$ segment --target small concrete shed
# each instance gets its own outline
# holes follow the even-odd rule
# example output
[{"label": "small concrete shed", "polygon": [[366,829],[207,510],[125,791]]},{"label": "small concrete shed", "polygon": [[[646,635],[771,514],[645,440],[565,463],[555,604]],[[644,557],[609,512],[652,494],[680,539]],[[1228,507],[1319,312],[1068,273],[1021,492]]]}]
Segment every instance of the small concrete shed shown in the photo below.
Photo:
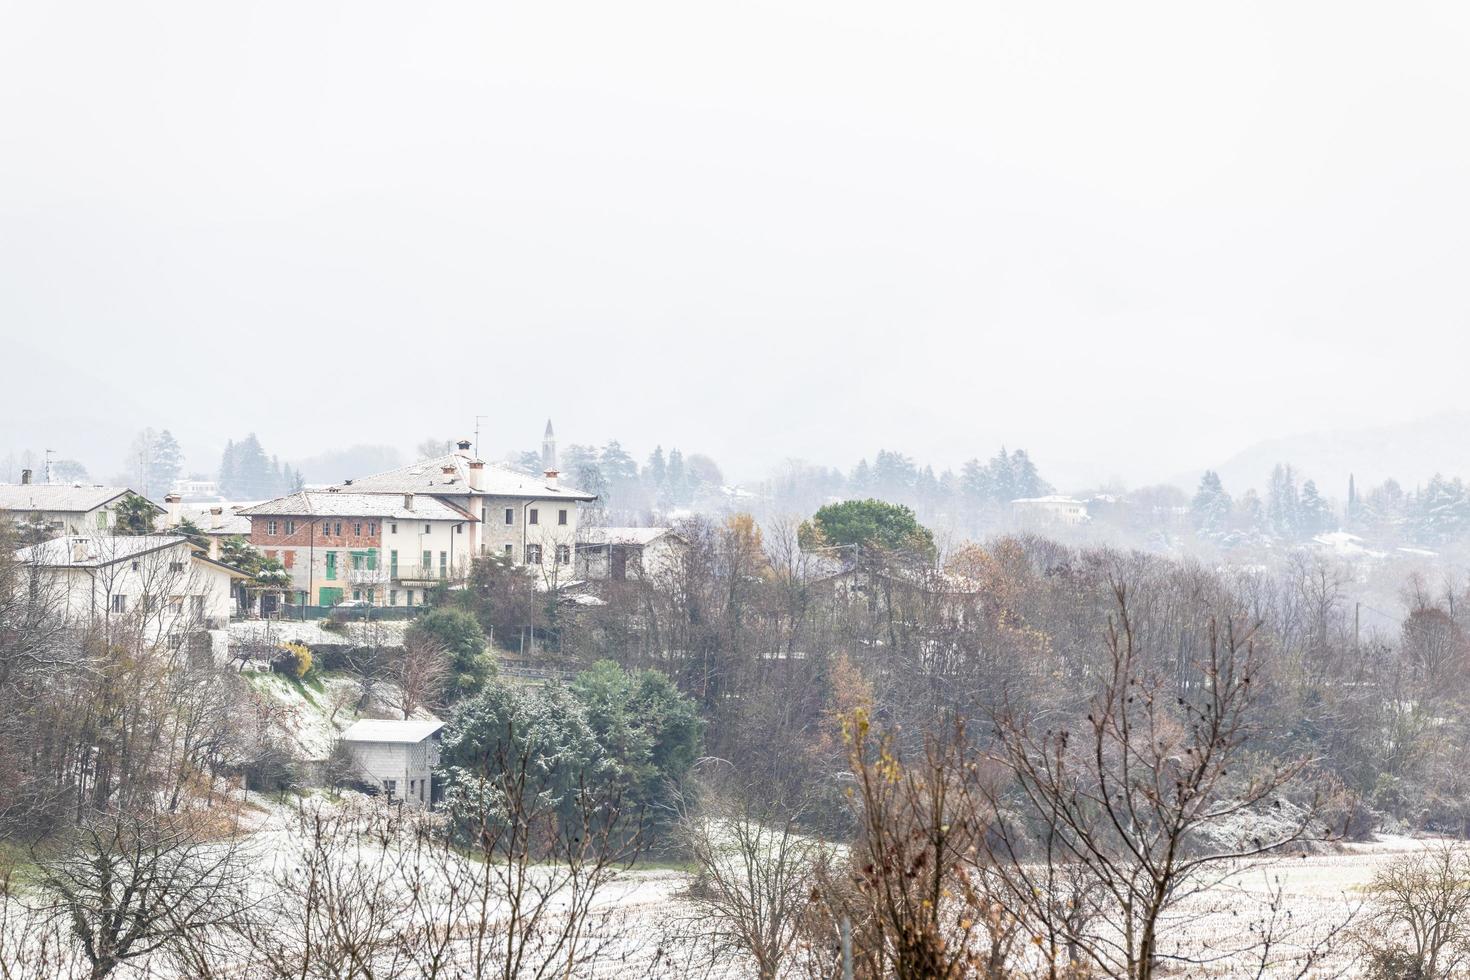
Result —
[{"label": "small concrete shed", "polygon": [[414,807],[425,808],[432,802],[432,769],[439,761],[439,737],[445,723],[437,720],[391,720],[363,719],[354,723],[341,736],[364,778],[383,789],[392,799],[401,800]]}]

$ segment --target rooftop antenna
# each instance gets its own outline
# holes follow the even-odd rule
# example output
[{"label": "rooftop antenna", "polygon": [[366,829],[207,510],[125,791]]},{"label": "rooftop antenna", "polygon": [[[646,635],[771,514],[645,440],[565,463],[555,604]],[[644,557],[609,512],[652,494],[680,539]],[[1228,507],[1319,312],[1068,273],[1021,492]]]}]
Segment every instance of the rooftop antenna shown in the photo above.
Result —
[{"label": "rooftop antenna", "polygon": [[474,455],[476,459],[480,458],[479,448],[480,434],[480,422],[490,416],[478,415],[475,418],[475,432]]},{"label": "rooftop antenna", "polygon": [[51,458],[55,451],[49,448],[44,450],[44,482],[49,485],[52,481],[51,470]]}]

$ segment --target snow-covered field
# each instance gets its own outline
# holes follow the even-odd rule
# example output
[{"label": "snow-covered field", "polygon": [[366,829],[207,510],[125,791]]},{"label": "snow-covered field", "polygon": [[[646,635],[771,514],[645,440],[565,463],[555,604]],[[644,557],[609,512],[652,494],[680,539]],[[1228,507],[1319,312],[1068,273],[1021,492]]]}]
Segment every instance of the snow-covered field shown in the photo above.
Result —
[{"label": "snow-covered field", "polygon": [[[1304,971],[1303,951],[1316,947],[1367,901],[1365,888],[1379,869],[1395,858],[1434,845],[1431,841],[1385,835],[1373,843],[1345,845],[1333,853],[1283,856],[1244,865],[1226,884],[1191,899],[1173,914],[1162,933],[1162,951],[1187,955],[1197,963],[1169,975],[1256,976],[1260,952],[1230,956],[1229,951],[1251,945],[1270,919],[1276,942],[1264,977],[1319,977],[1353,975],[1357,951],[1349,931],[1341,932]],[[687,939],[699,931],[701,910],[685,896],[691,877],[679,869],[620,870],[598,893],[582,947],[600,950],[595,960],[576,969],[573,975],[597,978],[753,977],[749,962],[728,954],[711,960]],[[301,803],[280,804],[252,794],[245,803],[247,847],[258,888],[269,889],[301,859],[312,812],[370,812],[377,804],[349,793],[340,803],[313,797]],[[178,976],[161,963],[136,962],[118,972],[120,977]],[[375,865],[386,853],[366,835],[368,841],[353,859]]]}]

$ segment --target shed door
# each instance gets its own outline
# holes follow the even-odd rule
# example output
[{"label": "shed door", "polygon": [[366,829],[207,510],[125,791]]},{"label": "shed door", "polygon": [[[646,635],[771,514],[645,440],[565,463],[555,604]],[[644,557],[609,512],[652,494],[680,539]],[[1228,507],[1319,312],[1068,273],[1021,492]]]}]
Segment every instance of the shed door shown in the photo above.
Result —
[{"label": "shed door", "polygon": [[339,587],[321,587],[319,591],[319,601],[322,606],[334,606],[342,601],[344,593],[343,589]]}]

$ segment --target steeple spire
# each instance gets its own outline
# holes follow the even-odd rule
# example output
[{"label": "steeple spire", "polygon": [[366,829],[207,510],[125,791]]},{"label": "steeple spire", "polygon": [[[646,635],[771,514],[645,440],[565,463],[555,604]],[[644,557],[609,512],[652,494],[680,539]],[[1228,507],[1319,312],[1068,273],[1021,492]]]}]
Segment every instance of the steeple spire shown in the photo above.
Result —
[{"label": "steeple spire", "polygon": [[548,419],[543,436],[542,449],[542,462],[544,470],[552,471],[557,469],[556,439],[551,420]]}]

